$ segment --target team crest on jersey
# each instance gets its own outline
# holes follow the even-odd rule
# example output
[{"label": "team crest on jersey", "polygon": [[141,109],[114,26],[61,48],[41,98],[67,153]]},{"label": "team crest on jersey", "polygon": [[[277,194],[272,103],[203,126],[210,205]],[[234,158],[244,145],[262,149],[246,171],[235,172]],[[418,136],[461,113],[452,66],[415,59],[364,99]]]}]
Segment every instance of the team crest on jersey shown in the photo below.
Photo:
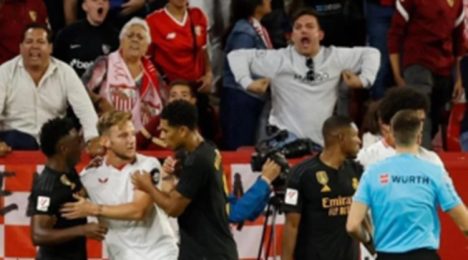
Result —
[{"label": "team crest on jersey", "polygon": [[359,183],[358,179],[354,177],[353,179],[352,177],[352,186],[354,190],[357,190]]},{"label": "team crest on jersey", "polygon": [[105,44],[103,44],[102,47],[103,54],[107,55],[108,54],[109,54],[111,49],[109,45]]},{"label": "team crest on jersey", "polygon": [[69,180],[68,177],[64,174],[62,174],[62,176],[60,178],[61,183],[65,185],[66,186],[70,187],[71,190],[74,190],[76,188],[76,184]]},{"label": "team crest on jersey", "polygon": [[316,172],[316,178],[318,182],[319,183],[323,186],[321,190],[322,193],[326,192],[330,192],[331,190],[331,189],[328,185],[329,179],[327,173],[324,171],[320,171]]},{"label": "team crest on jersey", "polygon": [[194,28],[196,36],[200,36],[202,33],[202,27],[200,26],[195,26],[195,28]]}]

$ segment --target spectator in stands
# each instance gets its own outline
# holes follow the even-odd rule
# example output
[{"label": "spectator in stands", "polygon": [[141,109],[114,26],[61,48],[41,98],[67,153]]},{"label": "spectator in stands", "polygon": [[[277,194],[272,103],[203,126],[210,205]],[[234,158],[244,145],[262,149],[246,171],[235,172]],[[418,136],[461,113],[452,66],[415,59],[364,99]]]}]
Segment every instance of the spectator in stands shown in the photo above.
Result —
[{"label": "spectator in stands", "polygon": [[45,24],[47,21],[47,11],[43,1],[33,0],[0,0],[0,65],[3,63],[19,54],[19,46],[23,37],[22,33],[24,29],[28,24],[35,23]]},{"label": "spectator in stands", "polygon": [[380,101],[376,101],[378,102],[373,102],[369,104],[364,120],[362,128],[363,135],[362,138],[362,147],[365,148],[381,140],[382,138],[380,127],[379,111],[378,110]]},{"label": "spectator in stands", "polygon": [[[380,129],[382,136],[381,140],[367,147],[362,148],[358,153],[357,160],[366,168],[375,163],[396,154],[395,148],[395,140],[390,131],[390,122],[392,118],[398,111],[411,109],[417,112],[421,120],[425,120],[429,105],[428,102],[427,97],[413,88],[407,87],[402,88],[393,88],[388,91],[380,102],[378,109]],[[420,147],[418,156],[421,158],[436,164],[443,166],[443,163],[437,154],[422,147]]]},{"label": "spectator in stands", "polygon": [[209,103],[209,99],[207,94],[211,92],[213,83],[213,76],[210,59],[207,48],[208,40],[208,31],[207,33],[208,22],[206,14],[200,9],[196,7],[189,7],[188,0],[169,0],[165,8],[156,11],[148,15],[146,19],[151,30],[152,45],[149,52],[155,65],[167,82],[171,82],[175,80],[184,80],[192,82],[197,86],[197,104],[199,115],[200,126],[205,138],[213,140],[217,133],[215,128],[212,124],[214,113],[212,108]]},{"label": "spectator in stands", "polygon": [[110,110],[108,104],[110,103],[112,108],[121,111],[131,112],[133,116],[132,119],[136,129],[138,131],[154,117],[159,115],[163,106],[163,102],[160,91],[160,82],[157,72],[152,63],[149,59],[145,57],[150,41],[149,29],[145,21],[140,18],[132,18],[122,29],[120,33],[120,46],[118,50],[106,56],[98,58],[93,66],[87,71],[83,77],[85,84],[91,93],[94,103],[100,107],[100,113]]},{"label": "spectator in stands", "polygon": [[[154,150],[167,149],[165,144],[160,138],[160,116],[155,116],[143,127],[137,135],[137,148],[145,150]],[[176,100],[185,100],[194,105],[196,104],[196,97],[192,87],[191,87],[190,83],[186,81],[176,80],[169,85],[169,93],[168,104]]]},{"label": "spectator in stands", "polygon": [[67,63],[74,68],[80,77],[94,62],[100,55],[107,55],[111,52],[116,50],[118,46],[118,34],[108,23],[104,23],[109,9],[109,0],[84,0],[82,6],[86,14],[86,18],[72,24],[63,29],[56,37],[54,45],[54,56]]},{"label": "spectator in stands", "polygon": [[[260,118],[265,102],[265,95],[249,92],[236,82],[226,57],[224,62],[223,83],[223,88],[221,92],[220,109],[220,115],[223,133],[224,149],[234,150],[241,146],[251,146],[255,144],[255,139]],[[271,11],[270,0],[240,0],[231,2],[231,25],[225,45],[224,51],[226,55],[230,52],[237,49],[272,49],[272,44],[268,32],[260,23],[261,18]]]},{"label": "spectator in stands", "polygon": [[[378,70],[379,62],[379,51],[373,48],[348,48],[324,47],[319,44],[325,34],[321,29],[315,12],[311,9],[301,9],[293,18],[292,47],[276,50],[238,50],[231,52],[228,56],[228,61],[237,82],[248,91],[259,94],[265,93],[270,84],[272,100],[272,108],[269,119],[269,123],[281,129],[287,129],[290,133],[290,139],[299,138],[309,138],[319,145],[323,145],[323,139],[321,132],[323,122],[332,115],[337,99],[338,86],[341,79],[350,88],[365,88],[371,86]],[[252,79],[252,75],[262,77],[255,80]]]},{"label": "spectator in stands", "polygon": [[346,226],[347,231],[354,237],[364,243],[372,243],[372,234],[367,230],[363,230],[362,225],[369,208],[375,227],[375,246],[379,260],[394,260],[413,259],[436,260],[440,259],[437,253],[440,243],[440,225],[437,211],[439,207],[450,216],[461,231],[468,237],[468,211],[456,191],[453,182],[443,167],[428,162],[418,157],[422,135],[423,124],[418,113],[413,110],[404,110],[399,112],[391,119],[391,129],[395,137],[397,155],[380,162],[365,171],[353,199]]},{"label": "spectator in stands", "polygon": [[381,58],[380,68],[373,86],[370,91],[373,99],[379,99],[383,97],[386,89],[387,88],[393,85],[392,68],[391,70],[387,44],[387,37],[395,7],[394,8],[395,0],[365,0],[366,13],[366,18],[367,32],[369,45],[378,49],[382,55]]},{"label": "spectator in stands", "polygon": [[98,118],[87,93],[79,78],[70,66],[56,59],[51,57],[52,47],[50,30],[45,25],[33,24],[26,27],[20,47],[20,55],[0,66],[0,113],[2,120],[3,130],[0,134],[0,139],[12,148],[21,150],[38,149],[37,139],[41,125],[52,118],[64,116],[69,103],[78,117],[84,131],[85,141],[93,141],[88,143],[93,149],[89,152],[94,153],[99,146],[93,146],[98,143],[98,139],[92,139],[98,136],[96,126]]},{"label": "spectator in stands", "polygon": [[447,103],[452,97],[457,98],[461,95],[462,91],[461,75],[457,68],[456,82],[453,88],[451,76],[455,61],[464,54],[463,25],[464,14],[462,1],[442,0],[429,2],[413,0],[396,0],[397,11],[394,15],[388,37],[388,47],[394,80],[399,87],[407,84],[420,90],[430,98],[430,108],[424,129],[423,147],[431,148],[432,139],[438,131],[442,113]]}]

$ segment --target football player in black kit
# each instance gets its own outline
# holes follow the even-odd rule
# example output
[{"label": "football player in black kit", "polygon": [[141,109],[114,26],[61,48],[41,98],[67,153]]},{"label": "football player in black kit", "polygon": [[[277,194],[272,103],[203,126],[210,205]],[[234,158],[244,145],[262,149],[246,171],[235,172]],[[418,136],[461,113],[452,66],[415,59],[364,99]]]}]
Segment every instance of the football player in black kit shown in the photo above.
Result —
[{"label": "football player in black kit", "polygon": [[60,208],[65,202],[75,202],[74,194],[83,192],[82,184],[74,167],[79,162],[83,144],[82,138],[75,129],[72,122],[66,119],[55,118],[42,125],[40,136],[41,149],[48,159],[42,173],[35,178],[28,204],[27,215],[31,217],[31,235],[34,245],[40,246],[35,259],[74,260],[86,260],[86,237],[98,240],[103,240],[108,228],[96,223],[87,223],[86,218],[67,220],[61,217]]},{"label": "football player in black kit", "polygon": [[352,201],[352,197],[356,190],[363,170],[361,166],[353,160],[359,151],[361,142],[358,134],[358,130],[354,123],[348,118],[340,116],[335,116],[326,120],[322,129],[325,146],[320,154],[299,164],[293,168],[288,179],[284,208],[286,215],[286,221],[284,229],[282,260],[301,259],[328,260],[357,260],[359,256],[359,243],[348,235],[345,228],[348,212]]},{"label": "football player in black kit", "polygon": [[[195,106],[184,100],[177,100],[167,105],[163,110],[161,116],[161,137],[172,150],[183,150],[187,152],[181,164],[179,180],[168,193],[160,191],[151,182],[151,176],[147,173],[136,172],[132,177],[135,188],[145,191],[152,197],[153,201],[169,215],[178,218],[180,234],[180,247],[179,260],[237,260],[238,256],[235,242],[229,228],[227,208],[227,188],[223,172],[220,152],[215,147],[204,140],[198,132],[197,127],[197,111]],[[163,167],[165,174],[174,172],[165,160]],[[162,180],[167,182],[172,180],[166,178]]]}]

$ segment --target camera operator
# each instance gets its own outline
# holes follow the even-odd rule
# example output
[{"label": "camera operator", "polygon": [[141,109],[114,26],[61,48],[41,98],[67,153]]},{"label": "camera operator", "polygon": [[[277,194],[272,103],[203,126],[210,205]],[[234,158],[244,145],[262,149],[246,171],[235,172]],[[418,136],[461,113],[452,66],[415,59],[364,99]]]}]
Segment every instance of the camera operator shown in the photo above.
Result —
[{"label": "camera operator", "polygon": [[272,189],[271,183],[281,174],[281,167],[276,163],[273,160],[267,159],[262,168],[262,174],[252,186],[239,198],[237,198],[233,195],[229,197],[230,210],[229,217],[229,221],[232,223],[239,223],[248,220],[254,220],[262,213],[269,200]]},{"label": "camera operator", "polygon": [[359,258],[359,244],[347,234],[345,226],[347,217],[353,194],[357,188],[363,167],[351,159],[357,156],[361,142],[358,135],[358,130],[354,123],[348,117],[334,116],[325,121],[322,130],[325,145],[323,151],[317,156],[301,163],[293,168],[288,178],[284,208],[286,215],[286,222],[284,227],[282,260],[299,259],[355,260]]}]

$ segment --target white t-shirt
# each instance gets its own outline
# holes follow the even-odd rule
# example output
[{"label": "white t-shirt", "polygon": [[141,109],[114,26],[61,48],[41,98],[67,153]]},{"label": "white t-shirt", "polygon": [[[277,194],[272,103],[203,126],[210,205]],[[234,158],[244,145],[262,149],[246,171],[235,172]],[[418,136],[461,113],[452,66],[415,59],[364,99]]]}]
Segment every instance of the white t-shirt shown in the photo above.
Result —
[{"label": "white t-shirt", "polygon": [[[154,206],[143,221],[114,220],[105,218],[102,219],[108,224],[108,232],[105,239],[105,243],[109,258],[113,260],[145,260],[150,259],[173,260],[177,259],[178,255],[177,239],[169,222],[169,218],[162,209]],[[128,164],[119,170],[105,163],[98,167],[83,170],[80,177],[83,184],[86,189],[90,199],[95,203],[106,205],[117,205],[132,202],[134,193],[134,187],[131,181],[131,174],[137,170],[144,170],[148,172],[156,168],[161,169],[159,161],[155,158],[144,156],[138,154],[136,160],[133,164]]]},{"label": "white t-shirt", "polygon": [[[359,152],[356,160],[362,164],[366,170],[369,165],[397,154],[393,146],[388,145],[383,139],[365,148],[362,148]],[[428,150],[420,146],[420,150],[418,156],[418,157],[422,159],[440,166],[445,167],[442,161],[436,153]]]}]

